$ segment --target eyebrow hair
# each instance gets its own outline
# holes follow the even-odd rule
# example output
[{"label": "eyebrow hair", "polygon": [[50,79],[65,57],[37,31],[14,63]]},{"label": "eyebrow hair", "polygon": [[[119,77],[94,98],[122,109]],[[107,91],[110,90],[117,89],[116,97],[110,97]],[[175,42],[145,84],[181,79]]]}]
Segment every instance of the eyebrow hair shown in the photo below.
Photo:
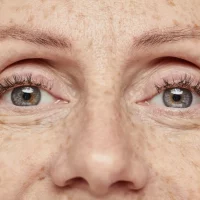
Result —
[{"label": "eyebrow hair", "polygon": [[143,34],[137,38],[135,39],[134,37],[133,47],[142,48],[157,46],[166,43],[170,43],[188,39],[200,39],[200,29],[199,27],[189,28],[184,28],[169,27],[171,28],[166,28],[162,30],[158,29],[154,29]]},{"label": "eyebrow hair", "polygon": [[33,43],[33,44],[41,46],[52,47],[62,49],[64,48],[71,49],[71,44],[68,39],[58,34],[31,28],[29,29],[24,27],[18,26],[13,26],[9,27],[5,26],[0,26],[0,41],[5,40],[10,38],[12,39],[21,40],[27,42]]},{"label": "eyebrow hair", "polygon": [[[12,39],[21,40],[27,42],[33,43],[33,44],[41,46],[52,47],[62,49],[67,49],[71,50],[72,45],[68,39],[57,33],[53,33],[45,31],[38,29],[31,28],[29,29],[22,26],[10,26],[12,27],[4,26],[0,26],[0,41],[11,38]],[[133,46],[133,48],[143,48],[152,47],[160,45],[164,43],[170,43],[179,41],[187,39],[200,39],[200,29],[199,27],[189,28],[190,27],[186,28],[168,27],[170,28],[160,29],[153,29],[144,33],[140,36],[138,37],[134,37]]]}]

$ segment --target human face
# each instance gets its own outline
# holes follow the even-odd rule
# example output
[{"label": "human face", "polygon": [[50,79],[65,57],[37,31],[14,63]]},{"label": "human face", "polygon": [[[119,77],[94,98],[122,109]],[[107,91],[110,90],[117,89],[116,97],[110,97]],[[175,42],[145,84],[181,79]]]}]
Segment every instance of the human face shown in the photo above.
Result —
[{"label": "human face", "polygon": [[123,0],[103,0],[99,1],[81,0],[59,0],[55,1],[47,0],[36,0],[32,1],[22,0],[1,0],[0,7],[0,132],[0,199],[5,200],[140,200],[191,200],[200,199],[200,108],[200,83],[200,39],[199,15],[200,7],[200,0]]}]

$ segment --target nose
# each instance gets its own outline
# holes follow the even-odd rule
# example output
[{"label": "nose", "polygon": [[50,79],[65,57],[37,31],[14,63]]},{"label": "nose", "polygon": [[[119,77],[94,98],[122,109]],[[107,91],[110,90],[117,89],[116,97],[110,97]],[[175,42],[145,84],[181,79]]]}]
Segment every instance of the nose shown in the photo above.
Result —
[{"label": "nose", "polygon": [[[102,108],[99,110],[95,110],[85,111],[84,117],[88,115],[86,122],[82,123],[82,120],[79,121],[79,126],[74,127],[72,133],[73,134],[70,145],[67,149],[61,150],[56,158],[51,171],[52,179],[55,185],[64,188],[68,186],[86,190],[86,189],[94,195],[101,196],[105,195],[114,188],[136,191],[143,189],[147,183],[148,175],[148,169],[140,155],[141,152],[137,152],[137,134],[139,134],[136,129],[130,134],[130,128],[126,127],[127,125],[123,121],[119,114],[119,110],[111,107],[107,108],[100,107]],[[131,138],[131,134],[136,136]]]}]

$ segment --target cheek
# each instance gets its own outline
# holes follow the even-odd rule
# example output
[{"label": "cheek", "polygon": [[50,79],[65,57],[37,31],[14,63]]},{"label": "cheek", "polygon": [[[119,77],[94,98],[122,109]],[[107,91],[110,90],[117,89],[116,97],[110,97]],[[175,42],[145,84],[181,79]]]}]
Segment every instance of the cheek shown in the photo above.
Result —
[{"label": "cheek", "polygon": [[[156,187],[154,191],[159,190],[166,193],[166,196],[170,196],[172,200],[173,199],[200,199],[200,162],[199,149],[200,143],[195,145],[199,139],[200,135],[191,132],[187,133],[184,131],[173,131],[168,132],[164,129],[156,129],[152,132],[153,129],[149,129],[146,133],[146,137],[148,140],[147,145],[145,149],[146,153],[145,155],[151,170],[152,177],[151,181],[157,184],[157,189]],[[193,137],[193,139],[190,138]]]},{"label": "cheek", "polygon": [[56,141],[55,130],[48,130],[42,131],[37,128],[32,128],[32,130],[26,129],[25,128],[17,129],[8,128],[3,131],[1,127],[0,136],[0,173],[0,199],[7,199],[16,196],[16,194],[21,194],[25,193],[30,186],[36,182],[42,182],[39,184],[43,184],[47,176],[48,168],[48,163],[50,159],[50,155],[52,155],[56,149],[55,145],[57,144]]}]

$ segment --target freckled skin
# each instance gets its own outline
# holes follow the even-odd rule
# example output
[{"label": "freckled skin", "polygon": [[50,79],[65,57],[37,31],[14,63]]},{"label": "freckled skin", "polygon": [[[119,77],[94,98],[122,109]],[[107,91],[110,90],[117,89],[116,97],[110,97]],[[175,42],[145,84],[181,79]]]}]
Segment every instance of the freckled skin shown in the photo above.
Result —
[{"label": "freckled skin", "polygon": [[175,6],[176,5],[173,0],[167,0],[167,3],[171,6]]},{"label": "freckled skin", "polygon": [[[0,17],[0,25],[15,25],[24,26],[53,33],[57,32],[71,41],[73,47],[68,54],[66,49],[52,49],[48,47],[39,47],[13,40],[4,41],[0,46],[0,64],[15,68],[15,60],[8,64],[11,55],[20,57],[20,59],[39,58],[48,60],[54,70],[57,82],[64,82],[61,94],[68,93],[66,89],[68,74],[73,75],[74,83],[69,95],[70,104],[52,105],[46,109],[28,111],[13,112],[11,105],[3,109],[0,102],[0,199],[5,200],[165,200],[200,200],[200,151],[199,117],[189,118],[181,116],[175,117],[170,121],[171,115],[151,113],[149,107],[136,104],[136,100],[144,98],[143,85],[149,79],[146,75],[143,81],[143,76],[153,65],[151,61],[164,55],[160,55],[165,51],[165,57],[174,56],[175,52],[187,48],[186,54],[191,53],[194,60],[199,59],[200,52],[196,46],[200,45],[198,41],[179,43],[172,47],[168,44],[155,50],[151,47],[144,51],[131,46],[133,40],[144,33],[157,28],[163,29],[174,26],[198,28],[200,23],[200,4],[198,0],[168,0],[164,1],[150,0],[128,0],[124,1],[116,0],[100,0],[96,1],[84,0],[59,0],[55,1],[47,0],[37,0],[28,2],[24,0],[13,0],[5,1],[1,0]],[[37,71],[39,67],[32,67],[32,71]],[[73,65],[69,60],[77,64]]]}]

